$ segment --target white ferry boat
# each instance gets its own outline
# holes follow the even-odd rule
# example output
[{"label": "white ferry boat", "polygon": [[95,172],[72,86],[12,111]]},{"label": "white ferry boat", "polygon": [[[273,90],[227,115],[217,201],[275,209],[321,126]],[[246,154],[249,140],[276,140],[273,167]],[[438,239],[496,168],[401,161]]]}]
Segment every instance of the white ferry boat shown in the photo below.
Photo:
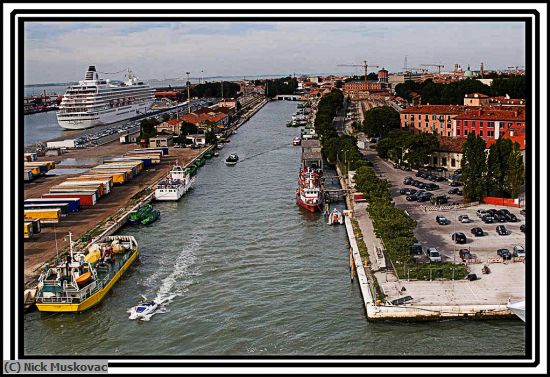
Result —
[{"label": "white ferry boat", "polygon": [[145,113],[149,110],[154,100],[154,90],[134,76],[129,68],[126,75],[127,80],[119,85],[112,84],[109,79],[100,79],[96,70],[95,66],[89,66],[84,79],[77,85],[69,86],[60,104],[57,114],[57,119],[60,126],[65,129],[84,129],[116,122],[135,117]]},{"label": "white ferry boat", "polygon": [[187,192],[195,181],[195,177],[192,177],[187,170],[180,166],[174,166],[166,178],[166,179],[157,184],[154,194],[155,200],[162,201],[177,201]]}]

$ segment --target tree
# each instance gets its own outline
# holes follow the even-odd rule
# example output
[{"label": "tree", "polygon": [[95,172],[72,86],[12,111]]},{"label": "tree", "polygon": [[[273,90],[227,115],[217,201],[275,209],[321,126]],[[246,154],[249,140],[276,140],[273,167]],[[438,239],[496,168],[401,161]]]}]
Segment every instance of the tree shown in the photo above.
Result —
[{"label": "tree", "polygon": [[477,201],[481,200],[485,193],[485,181],[487,170],[487,156],[485,151],[486,143],[480,136],[470,133],[466,141],[463,146],[463,157],[461,161],[462,177],[462,181],[464,185],[464,190],[463,190],[465,198],[471,201]]},{"label": "tree", "polygon": [[164,113],[164,115],[163,113],[161,117],[162,121],[162,122],[166,122],[170,119],[170,115],[168,113]]},{"label": "tree", "polygon": [[513,149],[508,158],[508,174],[506,180],[507,185],[510,189],[511,194],[512,198],[516,198],[520,195],[521,187],[524,183],[525,179],[525,167],[523,162],[523,158],[518,143],[514,143]]},{"label": "tree", "polygon": [[509,157],[513,149],[512,143],[510,139],[502,139],[497,139],[496,143],[490,147],[489,154],[487,161],[487,190],[489,195],[496,194],[501,197],[507,196],[510,190],[509,186],[507,184],[507,177],[509,169]]},{"label": "tree", "polygon": [[362,130],[370,137],[385,137],[391,129],[400,129],[400,117],[398,112],[392,108],[387,106],[382,107],[376,107],[367,111],[365,114],[365,118],[363,122],[363,126]]},{"label": "tree", "polygon": [[140,134],[138,138],[138,140],[144,139],[147,141],[152,137],[156,136],[156,130],[155,126],[161,123],[155,118],[153,117],[149,118],[147,118],[142,120],[140,123]]},{"label": "tree", "polygon": [[205,140],[206,144],[216,144],[217,140],[215,133],[212,131],[207,131],[205,135]]},{"label": "tree", "polygon": [[408,144],[403,145],[403,160],[414,167],[421,167],[429,163],[429,159],[432,153],[436,150],[439,145],[438,139],[436,133],[421,133],[419,134],[412,134],[407,143]]}]

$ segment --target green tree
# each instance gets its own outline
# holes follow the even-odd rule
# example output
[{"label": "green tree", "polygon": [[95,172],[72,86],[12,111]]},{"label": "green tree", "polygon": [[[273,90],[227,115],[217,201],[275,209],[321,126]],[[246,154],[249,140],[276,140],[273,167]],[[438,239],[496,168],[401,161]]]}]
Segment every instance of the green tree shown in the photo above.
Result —
[{"label": "green tree", "polygon": [[466,141],[463,146],[463,157],[461,161],[462,177],[462,181],[464,185],[464,194],[465,198],[471,201],[479,201],[485,195],[485,182],[487,170],[487,156],[485,151],[486,143],[480,136],[470,133]]},{"label": "green tree", "polygon": [[524,183],[525,179],[525,167],[523,162],[523,158],[521,153],[520,148],[518,143],[514,143],[513,149],[508,158],[508,174],[506,178],[507,185],[510,189],[512,199],[513,198],[517,198],[520,195],[521,187]]},{"label": "green tree", "polygon": [[153,117],[149,118],[147,118],[142,120],[140,123],[140,134],[138,138],[138,140],[144,139],[147,141],[152,137],[156,136],[156,130],[155,126],[161,123],[155,118]]},{"label": "green tree", "polygon": [[217,140],[215,133],[212,131],[207,131],[205,135],[205,140],[206,144],[216,144]]},{"label": "green tree", "polygon": [[495,194],[501,197],[505,197],[509,194],[510,188],[508,185],[507,177],[509,170],[509,157],[513,149],[512,143],[510,139],[499,138],[490,148],[487,163],[487,190],[490,196]]},{"label": "green tree", "polygon": [[382,107],[376,107],[367,111],[365,114],[365,118],[363,122],[363,126],[362,130],[370,137],[385,137],[391,129],[400,129],[400,117],[398,112],[391,107],[384,106]]},{"label": "green tree", "polygon": [[429,163],[429,159],[432,153],[436,150],[439,145],[438,139],[436,133],[421,133],[419,134],[414,134],[409,139],[406,145],[403,146],[403,160],[414,167],[421,167]]}]

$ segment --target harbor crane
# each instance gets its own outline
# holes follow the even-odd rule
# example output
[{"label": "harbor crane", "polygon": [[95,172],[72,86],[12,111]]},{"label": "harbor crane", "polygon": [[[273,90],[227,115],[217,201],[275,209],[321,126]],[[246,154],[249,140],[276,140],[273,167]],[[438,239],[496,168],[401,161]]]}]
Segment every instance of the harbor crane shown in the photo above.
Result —
[{"label": "harbor crane", "polygon": [[441,74],[441,68],[445,67],[444,66],[443,64],[421,64],[422,67],[437,67],[438,69],[438,74]]},{"label": "harbor crane", "polygon": [[336,66],[343,67],[363,67],[364,69],[364,76],[365,84],[367,84],[368,80],[367,75],[368,77],[368,68],[371,67],[379,67],[379,65],[372,65],[367,63],[367,60],[364,60],[362,65],[358,64],[349,64],[351,65],[341,64],[340,64]]}]

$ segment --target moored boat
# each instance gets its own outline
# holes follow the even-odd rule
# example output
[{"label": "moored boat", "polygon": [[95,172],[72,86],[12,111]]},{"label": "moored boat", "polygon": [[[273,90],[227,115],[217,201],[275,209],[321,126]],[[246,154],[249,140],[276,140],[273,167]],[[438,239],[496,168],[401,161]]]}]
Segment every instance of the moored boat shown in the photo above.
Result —
[{"label": "moored boat", "polygon": [[144,225],[148,225],[156,221],[157,221],[160,216],[160,211],[156,210],[152,210],[143,220],[142,218],[141,224]]},{"label": "moored boat", "polygon": [[52,267],[46,264],[42,273],[39,278],[38,291],[36,297],[36,305],[38,310],[48,312],[79,312],[89,309],[100,302],[122,275],[138,256],[139,250],[138,244],[133,236],[117,235],[104,237],[92,243],[85,253],[74,253],[72,249],[72,234],[69,233],[70,254],[66,256],[66,260]]},{"label": "moored boat", "polygon": [[293,138],[293,145],[295,146],[297,146],[301,145],[301,138],[297,136]]},{"label": "moored boat", "polygon": [[162,181],[157,184],[154,195],[156,201],[177,201],[190,189],[196,178],[190,176],[195,173],[198,168],[196,165],[192,165],[188,170],[176,164],[171,170],[165,180]]},{"label": "moored boat", "polygon": [[329,219],[328,220],[328,225],[331,225],[344,224],[344,217],[342,213],[336,208],[334,208],[328,215]]},{"label": "moored boat", "polygon": [[153,209],[152,205],[148,204],[144,206],[135,211],[131,212],[129,216],[128,221],[130,224],[136,224],[140,223],[143,218],[150,212],[153,210]]}]

